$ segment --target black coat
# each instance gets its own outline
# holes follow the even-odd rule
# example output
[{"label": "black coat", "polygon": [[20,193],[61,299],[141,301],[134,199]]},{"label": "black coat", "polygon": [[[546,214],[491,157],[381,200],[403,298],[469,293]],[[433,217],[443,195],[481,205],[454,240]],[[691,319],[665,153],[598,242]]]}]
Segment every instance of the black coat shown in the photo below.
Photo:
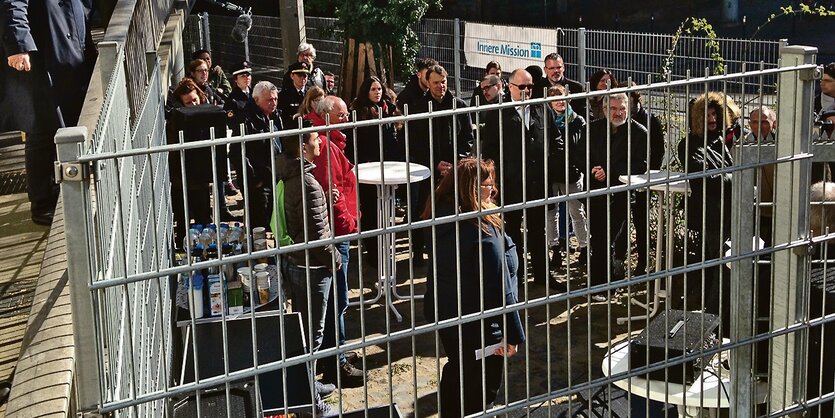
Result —
[{"label": "black coat", "polygon": [[278,95],[278,108],[281,113],[283,124],[289,129],[298,128],[298,122],[294,120],[293,116],[297,113],[299,107],[302,102],[307,91],[307,87],[306,86],[302,92],[298,91],[292,84],[289,86],[282,89]]},{"label": "black coat", "polygon": [[247,92],[243,92],[238,86],[233,87],[226,100],[223,107],[227,112],[231,112],[229,116],[230,118],[230,122],[235,119],[238,114],[245,108],[248,102],[252,101],[252,88]]},{"label": "black coat", "polygon": [[[548,143],[550,171],[558,170],[564,172],[564,161],[557,156],[557,145],[556,141],[557,129],[553,118],[550,113],[546,114],[542,106],[530,106],[530,127],[523,130],[523,122],[515,107],[504,108],[499,111],[488,112],[484,126],[481,131],[482,146],[482,157],[494,160],[497,176],[496,183],[498,187],[503,187],[505,203],[514,203],[521,202],[523,197],[522,177],[524,169],[526,180],[526,199],[536,199],[545,197],[545,189],[552,179],[545,179],[545,144]],[[499,129],[499,118],[502,118],[502,130]],[[522,150],[523,143],[525,151],[524,160]],[[500,143],[500,132],[504,141]],[[503,155],[499,154],[503,149]]]},{"label": "black coat", "polygon": [[[599,119],[590,123],[588,137],[584,136],[580,139],[579,148],[580,154],[577,160],[578,166],[587,177],[586,182],[588,190],[604,188],[608,186],[615,186],[624,184],[618,178],[622,175],[642,174],[646,172],[646,154],[647,132],[643,126],[633,120],[620,126],[616,131],[611,131],[611,138],[607,139],[609,123],[607,119]],[[606,179],[601,182],[596,180],[591,173],[591,168],[599,166],[606,170]],[[631,148],[628,141],[630,129],[631,131]],[[588,152],[588,163],[586,159],[586,152]],[[607,154],[607,141],[609,145]]]},{"label": "black coat", "polygon": [[[726,173],[690,180],[689,184],[691,192],[687,200],[687,224],[690,229],[696,231],[702,231],[702,221],[705,217],[705,232],[718,233],[721,229],[726,238],[730,236],[731,202],[732,194],[731,173]],[[726,167],[733,165],[731,155],[725,144],[723,132],[708,132],[706,142],[703,136],[690,133],[687,138],[680,141],[678,147],[678,154],[679,160],[687,173],[694,173]],[[724,213],[723,222],[719,221]]]},{"label": "black coat", "polygon": [[[354,161],[358,163],[381,161],[405,161],[405,150],[398,137],[396,128],[393,122],[389,122],[382,125],[382,140],[383,148],[381,154],[380,143],[380,130],[377,125],[356,128],[356,138],[351,138],[346,147],[353,153],[354,144],[356,140],[357,155]],[[382,118],[385,119],[395,115],[396,108],[394,104],[384,99],[380,108],[382,112]],[[379,118],[367,106],[356,109],[358,121]]]},{"label": "black coat", "polygon": [[638,111],[634,112],[632,115],[633,120],[644,126],[647,130],[649,138],[648,146],[649,148],[649,155],[648,168],[655,170],[661,169],[666,151],[664,132],[663,127],[659,119],[641,106]]},{"label": "black coat", "polygon": [[[463,314],[481,312],[482,299],[478,296],[483,293],[483,304],[485,310],[518,303],[517,282],[518,259],[513,241],[500,230],[491,227],[489,235],[469,220],[456,223],[448,223],[437,226],[436,252],[430,249],[429,253],[437,256],[437,275],[428,278],[425,297],[424,314],[428,321],[433,322],[437,305],[439,320],[457,317],[459,303]],[[519,313],[517,311],[504,316],[508,328],[504,329],[502,315],[484,318],[484,345],[495,344],[506,338],[508,344],[520,344],[526,340]],[[462,338],[467,341],[481,341],[481,326],[479,320],[462,325]],[[439,201],[437,216],[453,215],[452,204]],[[459,279],[463,296],[458,294],[457,288]],[[435,303],[435,288],[437,288],[438,304]],[[455,266],[460,264],[460,274]]]},{"label": "black coat", "polygon": [[[438,163],[444,161],[455,164],[459,157],[468,154],[473,140],[471,119],[469,114],[462,113],[455,116],[436,117],[432,119],[433,155],[430,155],[430,132],[428,119],[410,122],[408,126],[410,130],[409,144],[410,148],[410,156],[413,162],[424,165],[432,169],[436,168]],[[426,93],[425,100],[420,100],[415,103],[412,114],[428,112],[430,100],[434,111],[453,109],[453,102],[456,108],[465,108],[466,104],[461,100],[453,96],[448,90],[440,103],[431,98],[429,92]],[[453,139],[457,140],[457,150],[453,147]]]},{"label": "black coat", "polygon": [[414,106],[419,102],[428,100],[427,96],[420,86],[419,81],[416,75],[412,75],[411,77],[397,97],[396,105],[398,110],[403,113],[404,104],[408,104],[410,114],[416,113]]},{"label": "black coat", "polygon": [[[579,168],[576,160],[577,156],[582,154],[579,150],[579,143],[586,130],[586,124],[585,120],[582,116],[575,114],[572,120],[568,123],[567,128],[557,129],[557,146],[553,158],[559,159],[559,165],[555,164],[553,169],[549,170],[552,183],[573,183],[578,181],[582,173]],[[556,117],[556,113],[549,108],[552,117]],[[562,167],[562,169],[556,169],[558,167]]]},{"label": "black coat", "polygon": [[[279,140],[276,138],[246,142],[246,152],[245,167],[248,173],[248,183],[253,186],[260,182],[268,185],[272,180],[272,167],[271,156],[274,153],[280,154],[284,151]],[[232,128],[234,136],[240,135],[240,124],[244,123],[245,135],[270,132],[270,121],[273,121],[273,130],[278,131],[283,129],[281,113],[278,109],[268,118],[254,102],[250,100],[245,107],[240,117]],[[236,167],[240,182],[243,183],[242,150],[242,143],[231,143],[229,156],[231,164]]]},{"label": "black coat", "polygon": [[[2,63],[0,71],[0,131],[19,130],[29,132],[54,129],[77,124],[95,60],[96,53],[87,25],[88,11],[81,0],[5,0],[0,3],[0,31],[2,55]],[[6,60],[10,55],[29,52],[33,70],[26,73],[8,67]]]}]

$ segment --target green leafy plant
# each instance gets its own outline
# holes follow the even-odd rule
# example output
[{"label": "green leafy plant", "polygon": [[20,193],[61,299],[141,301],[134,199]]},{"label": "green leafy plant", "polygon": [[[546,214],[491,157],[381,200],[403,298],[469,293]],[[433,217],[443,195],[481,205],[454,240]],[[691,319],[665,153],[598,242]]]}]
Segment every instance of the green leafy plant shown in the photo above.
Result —
[{"label": "green leafy plant", "polygon": [[823,6],[814,7],[801,3],[796,10],[792,5],[780,7],[780,13],[772,13],[764,23],[758,26],[756,31],[753,34],[750,39],[755,39],[761,30],[773,21],[782,17],[793,15],[807,15],[823,17],[830,17],[835,16],[835,10],[830,10]]},{"label": "green leafy plant", "polygon": [[717,35],[712,25],[704,18],[687,17],[679,26],[673,36],[670,48],[667,50],[667,54],[662,63],[662,67],[658,77],[658,81],[665,81],[672,72],[672,68],[679,42],[684,36],[701,34],[706,38],[705,45],[705,49],[709,51],[711,59],[716,63],[713,69],[713,75],[720,75],[725,73],[725,60],[721,53],[720,45],[717,39]]},{"label": "green leafy plant", "polygon": [[406,75],[412,72],[414,59],[419,51],[420,45],[416,30],[417,25],[430,8],[441,8],[441,0],[313,0],[306,2],[306,7],[312,10],[330,12],[338,19],[338,24],[343,31],[346,37],[356,39],[361,42],[387,45],[392,47],[397,72],[402,75]]}]

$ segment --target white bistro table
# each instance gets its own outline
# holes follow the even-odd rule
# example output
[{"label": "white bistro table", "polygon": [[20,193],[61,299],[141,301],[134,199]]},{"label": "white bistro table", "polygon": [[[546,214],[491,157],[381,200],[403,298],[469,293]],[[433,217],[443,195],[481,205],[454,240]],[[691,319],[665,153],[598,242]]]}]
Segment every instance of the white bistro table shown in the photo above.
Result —
[{"label": "white bistro table", "polygon": [[[664,241],[665,229],[667,239],[665,252],[667,256],[668,267],[671,267],[674,235],[673,230],[674,223],[671,219],[665,224],[665,212],[674,205],[673,193],[685,193],[689,194],[690,190],[689,184],[683,173],[664,170],[651,170],[647,173],[634,175],[622,175],[618,177],[622,183],[632,185],[639,185],[663,180],[663,183],[648,185],[649,190],[659,192],[662,204],[657,205],[657,221],[655,271],[662,271],[662,249]],[[655,283],[653,300],[649,305],[633,298],[630,302],[648,311],[646,315],[617,318],[618,325],[628,321],[652,318],[658,311],[661,293],[661,281],[656,279]]]},{"label": "white bistro table", "polygon": [[[430,177],[430,169],[420,164],[395,161],[361,163],[357,165],[358,177],[358,182],[364,184],[371,184],[377,187],[377,200],[378,228],[385,229],[394,226],[396,222],[395,215],[395,191],[399,185],[422,181]],[[401,296],[397,294],[396,283],[395,237],[393,233],[386,233],[378,236],[378,270],[377,295],[372,299],[364,301],[365,304],[372,304],[377,302],[381,297],[385,296],[387,305],[395,315],[398,322],[402,321],[402,317],[393,304],[393,300],[422,298],[422,295]],[[360,302],[353,302],[352,305],[356,305]]]},{"label": "white bistro table", "polygon": [[[730,407],[734,390],[730,377],[730,371],[723,366],[723,362],[728,360],[728,351],[723,351],[713,357],[705,368],[696,377],[692,384],[683,384],[635,376],[612,382],[615,386],[640,397],[676,406],[679,417],[687,417],[718,416],[719,409]],[[604,356],[601,366],[604,375],[609,376],[629,371],[629,340],[615,346]],[[769,389],[767,382],[755,382],[753,394],[755,403],[759,404],[764,402]],[[723,343],[729,343],[730,339],[723,339]],[[749,390],[747,387],[739,390]]]}]

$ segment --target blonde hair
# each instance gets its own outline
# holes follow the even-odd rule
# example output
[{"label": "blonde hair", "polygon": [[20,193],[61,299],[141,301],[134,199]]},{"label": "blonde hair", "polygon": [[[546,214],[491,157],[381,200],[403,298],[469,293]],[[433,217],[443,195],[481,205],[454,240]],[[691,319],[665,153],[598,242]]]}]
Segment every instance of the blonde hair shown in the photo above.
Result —
[{"label": "blonde hair", "polygon": [[315,113],[315,108],[314,106],[317,101],[322,99],[325,97],[325,93],[323,89],[317,86],[313,86],[315,87],[310,88],[303,99],[302,103],[299,106],[297,113],[293,117],[294,119],[305,116],[310,113]]}]

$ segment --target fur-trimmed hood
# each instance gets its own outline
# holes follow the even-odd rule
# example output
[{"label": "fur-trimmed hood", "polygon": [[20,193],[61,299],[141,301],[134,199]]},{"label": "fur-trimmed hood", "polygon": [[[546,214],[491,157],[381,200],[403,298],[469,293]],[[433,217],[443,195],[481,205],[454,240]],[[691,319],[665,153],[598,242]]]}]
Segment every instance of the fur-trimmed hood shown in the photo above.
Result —
[{"label": "fur-trimmed hood", "polygon": [[732,127],[739,117],[739,108],[731,98],[727,96],[722,92],[714,92],[712,91],[701,95],[691,104],[690,109],[689,127],[691,133],[697,136],[703,136],[705,127],[706,109],[706,101],[707,107],[714,106],[721,110],[719,113],[724,112],[725,116],[724,126],[721,119],[717,120],[719,130]]}]

